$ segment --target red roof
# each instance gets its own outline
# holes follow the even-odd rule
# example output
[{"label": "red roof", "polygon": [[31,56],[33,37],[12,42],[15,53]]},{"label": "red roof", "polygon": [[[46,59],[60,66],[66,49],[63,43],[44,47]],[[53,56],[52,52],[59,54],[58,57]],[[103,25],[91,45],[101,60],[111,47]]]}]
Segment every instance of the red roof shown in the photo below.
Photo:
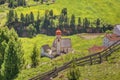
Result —
[{"label": "red roof", "polygon": [[111,41],[115,41],[120,40],[120,36],[116,34],[106,34],[105,37],[106,37]]},{"label": "red roof", "polygon": [[88,49],[90,53],[94,53],[102,51],[107,48],[104,46],[98,46],[94,45],[94,46]]},{"label": "red roof", "polygon": [[61,35],[62,33],[60,29],[56,30],[56,35]]}]

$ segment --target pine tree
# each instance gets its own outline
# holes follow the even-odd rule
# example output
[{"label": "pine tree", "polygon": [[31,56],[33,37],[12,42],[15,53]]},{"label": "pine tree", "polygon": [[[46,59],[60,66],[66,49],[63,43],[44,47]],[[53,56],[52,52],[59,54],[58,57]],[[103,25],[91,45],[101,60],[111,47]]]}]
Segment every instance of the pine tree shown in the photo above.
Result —
[{"label": "pine tree", "polygon": [[33,68],[37,66],[38,64],[38,56],[39,52],[36,44],[35,43],[33,50],[33,52],[31,58],[32,62],[32,66]]},{"label": "pine tree", "polygon": [[41,0],[41,4],[43,4],[43,0]]},{"label": "pine tree", "polygon": [[30,22],[33,23],[34,21],[34,15],[32,11],[30,14]]},{"label": "pine tree", "polygon": [[7,22],[8,24],[14,22],[15,20],[14,15],[15,17],[14,12],[14,10],[12,9],[8,11],[10,12],[7,14]]},{"label": "pine tree", "polygon": [[1,66],[4,60],[5,50],[6,47],[8,43],[9,39],[9,32],[7,27],[4,27],[0,28],[0,69],[1,67]]},{"label": "pine tree", "polygon": [[72,34],[76,33],[75,22],[75,15],[73,13],[71,16],[70,26],[73,32]]},{"label": "pine tree", "polygon": [[90,22],[86,17],[83,21],[83,24],[84,28],[88,28],[90,26]]},{"label": "pine tree", "polygon": [[18,16],[16,11],[15,14],[15,22],[18,22]]},{"label": "pine tree", "polygon": [[76,65],[75,60],[72,64],[68,73],[68,80],[79,80],[80,76],[80,71],[78,67]]},{"label": "pine tree", "polygon": [[96,21],[96,26],[97,28],[100,27],[100,22],[101,24],[99,17]]},{"label": "pine tree", "polygon": [[49,13],[50,16],[53,17],[53,10],[50,10]]},{"label": "pine tree", "polygon": [[78,26],[81,26],[82,22],[81,23],[81,18],[79,16],[78,21]]},{"label": "pine tree", "polygon": [[64,18],[64,14],[62,13],[59,18],[59,28],[62,29],[63,29]]},{"label": "pine tree", "polygon": [[62,14],[67,15],[67,8],[63,8],[61,12]]},{"label": "pine tree", "polygon": [[27,13],[25,19],[25,23],[27,26],[30,22],[30,18],[28,14]]},{"label": "pine tree", "polygon": [[36,20],[34,25],[38,34],[40,31],[40,21],[41,23],[40,18],[40,14],[38,10],[37,21]]},{"label": "pine tree", "polygon": [[19,57],[17,56],[20,56],[22,53],[19,41],[18,37],[15,31],[14,30],[13,28],[10,32],[10,33],[9,37],[10,35],[8,43],[5,49],[4,61],[2,67],[2,74],[4,78],[4,80],[10,80],[14,79],[17,74],[19,71],[20,67],[19,67],[21,64],[20,60],[21,61]]},{"label": "pine tree", "polygon": [[29,37],[33,37],[36,33],[36,29],[34,28],[32,24],[30,24],[27,28],[27,32],[29,33]]},{"label": "pine tree", "polygon": [[20,18],[21,22],[25,23],[25,18],[23,13],[21,13]]}]

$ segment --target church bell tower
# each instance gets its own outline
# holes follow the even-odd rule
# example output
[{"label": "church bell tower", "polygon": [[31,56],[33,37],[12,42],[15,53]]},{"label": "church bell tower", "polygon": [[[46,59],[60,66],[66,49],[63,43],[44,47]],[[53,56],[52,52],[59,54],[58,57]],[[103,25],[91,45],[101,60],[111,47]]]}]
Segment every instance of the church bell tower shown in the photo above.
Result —
[{"label": "church bell tower", "polygon": [[61,37],[62,33],[60,29],[57,29],[56,32],[56,46],[57,54],[60,55],[61,53],[60,54],[61,46]]}]

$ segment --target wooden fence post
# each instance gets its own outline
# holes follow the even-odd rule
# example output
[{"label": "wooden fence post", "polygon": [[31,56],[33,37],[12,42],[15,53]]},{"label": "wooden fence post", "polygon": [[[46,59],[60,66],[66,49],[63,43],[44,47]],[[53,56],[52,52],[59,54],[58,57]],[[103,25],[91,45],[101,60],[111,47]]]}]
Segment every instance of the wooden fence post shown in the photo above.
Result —
[{"label": "wooden fence post", "polygon": [[90,57],[90,65],[92,65],[93,64],[91,55]]},{"label": "wooden fence post", "polygon": [[98,63],[102,63],[102,57],[100,52],[99,54],[100,62]]}]

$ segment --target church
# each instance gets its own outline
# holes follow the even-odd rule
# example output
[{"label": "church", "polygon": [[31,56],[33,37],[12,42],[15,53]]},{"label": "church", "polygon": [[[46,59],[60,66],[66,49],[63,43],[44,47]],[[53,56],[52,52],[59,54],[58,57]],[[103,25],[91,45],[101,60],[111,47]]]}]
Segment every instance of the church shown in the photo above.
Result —
[{"label": "church", "polygon": [[59,29],[57,29],[56,32],[56,36],[53,42],[52,47],[48,47],[50,46],[48,45],[47,44],[42,46],[41,49],[41,55],[42,57],[47,56],[45,57],[53,58],[57,56],[59,56],[63,54],[66,54],[72,52],[72,48],[71,39],[69,38],[62,38],[62,31]]}]

